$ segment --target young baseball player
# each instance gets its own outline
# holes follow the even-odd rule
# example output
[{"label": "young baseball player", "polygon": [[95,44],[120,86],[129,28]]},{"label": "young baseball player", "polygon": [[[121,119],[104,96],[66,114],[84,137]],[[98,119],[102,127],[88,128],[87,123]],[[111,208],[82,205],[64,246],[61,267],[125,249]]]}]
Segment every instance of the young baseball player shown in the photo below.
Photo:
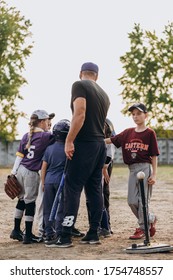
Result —
[{"label": "young baseball player", "polygon": [[[36,219],[38,223],[38,236],[42,238],[44,237],[44,230],[43,213],[43,195],[44,193],[42,187],[42,183],[40,182],[39,188],[38,195],[36,203],[36,217],[37,217]],[[51,113],[50,115],[49,113],[48,127],[48,131],[50,132],[52,124],[52,120],[55,116],[55,113]]]},{"label": "young baseball player", "polygon": [[[35,110],[31,116],[29,124],[30,125],[30,129],[29,133],[24,134],[19,146],[18,150],[16,154],[17,156],[11,173],[15,174],[20,184],[22,185],[23,189],[22,193],[20,195],[16,206],[14,218],[14,228],[11,233],[10,238],[15,239],[21,241],[23,240],[23,244],[29,244],[35,242],[40,242],[40,238],[36,237],[32,232],[32,229],[35,211],[35,202],[38,194],[38,190],[40,179],[39,173],[38,172],[41,168],[41,162],[44,152],[46,148],[52,141],[52,137],[51,133],[46,132],[48,129],[48,124],[49,116],[47,112],[43,110]],[[23,215],[25,210],[25,235],[23,236],[20,228]]]},{"label": "young baseball player", "polygon": [[[142,205],[140,190],[139,186],[139,182],[137,178],[137,173],[142,170],[145,174],[144,183],[144,187],[146,199],[146,206],[149,212],[148,206],[152,192],[152,185],[156,183],[157,161],[157,157],[159,153],[155,132],[151,128],[146,127],[145,122],[147,115],[147,109],[145,105],[141,103],[137,103],[128,108],[137,127],[129,128],[113,137],[107,138],[105,142],[108,144],[113,143],[117,148],[121,147],[122,149],[124,163],[128,165],[129,170],[128,193],[128,203],[133,213],[138,220],[139,228],[136,228],[136,231],[128,238],[133,239],[140,239],[144,237],[144,223]],[[153,214],[149,214],[149,220],[150,236],[154,236],[156,229],[155,230],[156,216]]]},{"label": "young baseball player", "polygon": [[[99,231],[99,235],[105,237],[109,237],[113,233],[111,229],[110,220],[110,213],[109,208],[110,204],[109,200],[110,194],[110,187],[109,185],[112,172],[114,155],[115,151],[115,148],[113,144],[107,144],[106,146],[107,150],[107,154],[105,163],[103,169],[102,174],[103,172],[103,177],[102,181],[103,187],[103,194],[104,208],[102,216],[101,225]],[[111,137],[115,135],[115,132],[114,127],[111,121],[110,121],[107,117],[105,121],[104,130],[105,138]]]},{"label": "young baseball player", "polygon": [[[59,187],[65,166],[66,161],[66,157],[64,149],[66,136],[67,136],[70,126],[70,122],[64,118],[54,125],[53,129],[53,133],[55,141],[53,144],[47,147],[43,157],[41,172],[41,177],[42,187],[44,192],[43,201],[43,214],[45,229],[45,236],[46,234],[45,243],[49,246],[53,243],[49,241],[54,241],[61,232],[62,228],[63,214],[64,204],[63,189],[62,191],[62,195],[59,207],[57,218],[55,222],[56,223],[49,221],[51,211],[57,191]],[[72,236],[77,236],[81,237],[82,235],[77,229],[73,228],[72,232]]]},{"label": "young baseball player", "polygon": [[45,227],[45,234],[46,236],[45,243],[50,240],[54,239],[55,233],[55,228],[53,222],[49,222],[49,218],[56,193],[58,189],[64,169],[66,160],[66,156],[64,150],[64,146],[65,140],[69,130],[70,124],[69,120],[62,120],[54,125],[53,130],[53,134],[55,138],[55,143],[49,146],[46,150],[44,154],[43,159],[41,171],[41,178],[42,188],[44,193],[43,198],[43,215]]}]

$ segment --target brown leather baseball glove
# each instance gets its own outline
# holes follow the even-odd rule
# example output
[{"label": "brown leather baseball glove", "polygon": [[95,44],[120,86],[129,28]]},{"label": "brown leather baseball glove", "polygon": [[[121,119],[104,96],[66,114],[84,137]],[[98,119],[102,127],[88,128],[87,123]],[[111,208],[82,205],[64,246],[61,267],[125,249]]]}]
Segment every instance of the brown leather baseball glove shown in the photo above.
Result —
[{"label": "brown leather baseball glove", "polygon": [[12,199],[13,199],[19,195],[21,193],[22,187],[18,181],[15,175],[9,175],[8,174],[6,183],[4,183],[4,189],[7,195]]}]

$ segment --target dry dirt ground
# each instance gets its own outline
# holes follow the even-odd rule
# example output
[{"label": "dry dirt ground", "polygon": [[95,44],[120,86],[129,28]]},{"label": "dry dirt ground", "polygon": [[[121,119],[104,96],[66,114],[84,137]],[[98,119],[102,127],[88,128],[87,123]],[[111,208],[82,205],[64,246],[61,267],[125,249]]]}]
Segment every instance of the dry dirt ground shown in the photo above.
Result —
[{"label": "dry dirt ground", "polygon": [[[115,166],[113,172],[111,180],[111,196],[110,200],[111,206],[111,219],[112,229],[114,233],[111,237],[103,239],[101,245],[84,245],[79,244],[79,239],[73,239],[74,247],[64,249],[54,248],[46,248],[43,243],[39,244],[23,245],[21,242],[10,240],[9,235],[13,227],[13,214],[16,203],[16,200],[12,201],[4,192],[4,182],[9,171],[9,169],[0,169],[0,259],[3,260],[84,260],[155,260],[173,260],[173,252],[149,254],[128,254],[123,250],[131,245],[132,243],[128,238],[134,231],[137,226],[136,220],[127,204],[127,187],[128,171],[127,167],[121,166]],[[158,169],[158,179],[153,191],[153,194],[150,207],[158,217],[157,230],[154,240],[160,243],[166,243],[173,246],[173,239],[172,235],[173,229],[173,166],[160,166]],[[78,218],[76,227],[85,233],[88,227],[84,195],[82,195]],[[36,228],[37,225],[35,221],[35,233],[37,233]],[[140,244],[144,240],[138,241]]]}]

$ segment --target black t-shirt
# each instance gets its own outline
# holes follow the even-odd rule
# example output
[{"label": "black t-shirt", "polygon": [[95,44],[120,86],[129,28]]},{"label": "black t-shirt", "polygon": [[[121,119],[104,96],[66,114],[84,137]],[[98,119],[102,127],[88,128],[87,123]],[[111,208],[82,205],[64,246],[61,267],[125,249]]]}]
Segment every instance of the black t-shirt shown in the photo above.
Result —
[{"label": "black t-shirt", "polygon": [[110,103],[108,95],[105,92],[98,84],[93,81],[89,80],[82,80],[74,83],[72,87],[71,108],[73,113],[73,103],[76,98],[81,97],[86,99],[86,114],[84,123],[76,138],[77,141],[98,141],[103,139],[104,137],[104,124],[107,113]]}]

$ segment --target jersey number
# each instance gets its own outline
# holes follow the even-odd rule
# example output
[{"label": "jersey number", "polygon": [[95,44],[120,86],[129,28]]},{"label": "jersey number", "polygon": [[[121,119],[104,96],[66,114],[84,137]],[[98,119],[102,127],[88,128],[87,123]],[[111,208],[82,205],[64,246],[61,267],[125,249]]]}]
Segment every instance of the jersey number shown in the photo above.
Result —
[{"label": "jersey number", "polygon": [[27,158],[30,159],[34,158],[34,152],[35,146],[33,145],[32,144],[28,150]]}]

